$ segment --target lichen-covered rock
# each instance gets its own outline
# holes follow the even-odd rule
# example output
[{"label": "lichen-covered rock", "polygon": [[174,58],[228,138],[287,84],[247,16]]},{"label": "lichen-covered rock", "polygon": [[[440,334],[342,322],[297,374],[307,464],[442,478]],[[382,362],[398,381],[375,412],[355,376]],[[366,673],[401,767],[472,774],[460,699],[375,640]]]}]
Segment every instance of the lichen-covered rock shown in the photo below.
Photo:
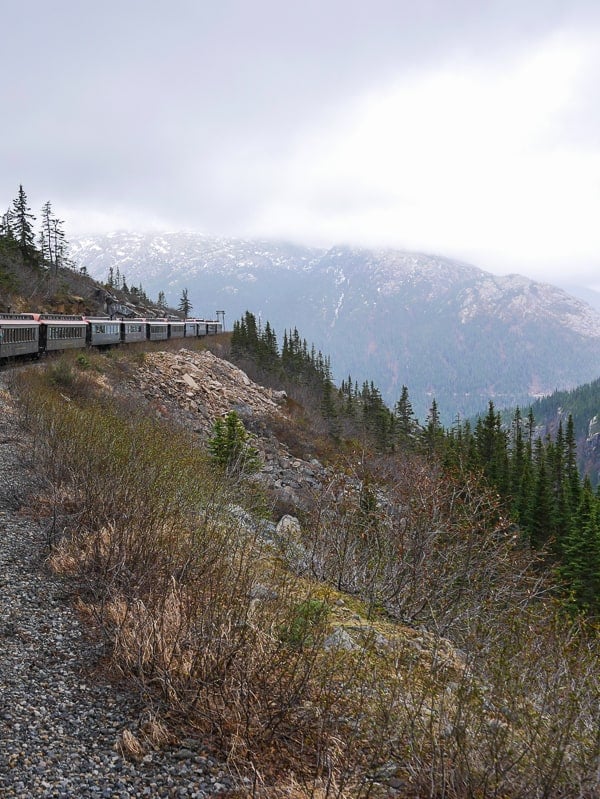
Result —
[{"label": "lichen-covered rock", "polygon": [[286,514],[279,521],[276,528],[276,533],[279,537],[293,540],[297,540],[301,533],[301,526],[299,521],[296,517]]},{"label": "lichen-covered rock", "polygon": [[339,650],[352,651],[358,648],[358,644],[354,640],[347,630],[342,627],[336,627],[330,635],[325,640],[323,644],[324,648],[328,650]]}]

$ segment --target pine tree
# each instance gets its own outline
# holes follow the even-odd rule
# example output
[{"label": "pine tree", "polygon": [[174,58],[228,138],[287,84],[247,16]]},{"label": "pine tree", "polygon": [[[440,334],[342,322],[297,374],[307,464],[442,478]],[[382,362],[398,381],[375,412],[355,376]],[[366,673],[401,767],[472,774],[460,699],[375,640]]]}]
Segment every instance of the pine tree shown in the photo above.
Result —
[{"label": "pine tree", "polygon": [[588,478],[586,478],[580,493],[580,500],[577,512],[564,544],[563,562],[559,570],[560,574],[566,579],[578,607],[597,614],[600,608],[600,524],[598,503]]},{"label": "pine tree", "polygon": [[57,273],[59,268],[70,265],[67,255],[67,243],[63,226],[65,221],[54,217],[52,221],[52,242],[54,262],[54,272]]},{"label": "pine tree", "polygon": [[188,289],[184,288],[179,302],[178,309],[184,316],[186,318],[188,318],[189,314],[193,307],[191,302],[188,297]]},{"label": "pine tree", "polygon": [[12,210],[10,207],[0,218],[0,237],[6,240],[14,240],[14,236],[12,220]]},{"label": "pine tree", "polygon": [[414,444],[415,437],[418,430],[418,422],[414,414],[407,387],[403,385],[401,390],[401,394],[394,410],[396,432],[401,443],[404,447],[408,447]]},{"label": "pine tree", "polygon": [[577,466],[577,448],[573,417],[572,414],[568,414],[567,427],[565,438],[565,462],[564,467],[568,493],[567,500],[570,509],[573,513],[579,504],[581,489],[581,482]]},{"label": "pine tree", "polygon": [[213,435],[209,441],[208,447],[214,461],[229,474],[249,474],[256,471],[260,468],[260,457],[257,449],[253,446],[251,436],[247,432],[242,421],[235,411],[231,411],[223,418],[216,419],[213,429]]},{"label": "pine tree", "polygon": [[428,455],[432,456],[440,453],[444,440],[444,432],[441,425],[439,412],[437,402],[434,398],[427,416],[425,429],[423,438]]},{"label": "pine tree", "polygon": [[336,406],[334,400],[334,396],[333,385],[331,380],[328,376],[323,379],[321,407],[321,412],[326,419],[333,420],[337,415]]},{"label": "pine tree", "polygon": [[42,254],[42,258],[50,264],[51,270],[54,265],[54,258],[52,244],[52,221],[53,217],[51,204],[48,200],[42,208],[42,227],[40,233],[40,250]]},{"label": "pine tree", "polygon": [[543,547],[554,535],[556,520],[553,494],[546,453],[542,441],[538,438],[535,444],[535,451],[534,466],[536,471],[535,482],[529,527],[529,536],[531,545],[536,549]]},{"label": "pine tree", "polygon": [[12,212],[12,231],[23,256],[29,259],[33,258],[35,253],[33,223],[36,219],[28,205],[27,197],[22,185],[20,185],[17,198],[13,201]]}]

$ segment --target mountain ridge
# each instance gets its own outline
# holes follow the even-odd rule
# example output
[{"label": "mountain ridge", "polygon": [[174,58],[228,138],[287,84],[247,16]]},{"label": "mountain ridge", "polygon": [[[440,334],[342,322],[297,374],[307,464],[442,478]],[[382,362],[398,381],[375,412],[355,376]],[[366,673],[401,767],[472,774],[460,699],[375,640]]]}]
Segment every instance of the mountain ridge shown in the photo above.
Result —
[{"label": "mountain ridge", "polygon": [[144,284],[146,292],[164,292],[170,305],[176,305],[177,294],[187,287],[195,311],[201,315],[225,308],[231,321],[250,309],[282,335],[284,329],[297,328],[310,342],[331,356],[337,381],[350,373],[356,380],[375,380],[390,406],[398,399],[402,385],[408,385],[416,412],[423,419],[434,396],[447,423],[458,414],[466,416],[484,409],[491,397],[499,407],[526,403],[557,388],[570,388],[597,377],[600,358],[600,314],[586,303],[549,284],[537,282],[518,275],[496,276],[470,264],[442,256],[388,249],[373,250],[344,246],[321,248],[261,240],[220,238],[192,232],[144,234],[124,231],[72,242],[73,255],[96,279],[105,279],[110,268]]}]

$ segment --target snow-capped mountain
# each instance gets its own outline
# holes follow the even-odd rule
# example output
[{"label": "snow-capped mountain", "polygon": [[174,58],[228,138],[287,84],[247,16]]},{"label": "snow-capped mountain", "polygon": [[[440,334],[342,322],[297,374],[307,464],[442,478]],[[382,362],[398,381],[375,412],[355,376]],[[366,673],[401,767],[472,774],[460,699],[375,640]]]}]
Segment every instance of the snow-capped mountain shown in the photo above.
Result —
[{"label": "snow-capped mountain", "polygon": [[297,327],[301,335],[331,357],[335,378],[372,379],[392,406],[398,398],[402,384],[407,384],[415,410],[423,420],[434,396],[446,421],[484,408],[489,397],[499,406],[526,403],[531,397],[590,381],[600,375],[600,312],[556,287],[513,275],[500,277],[455,260],[418,253],[338,247],[327,250],[274,242],[216,238],[193,233],[142,234],[122,232],[75,241],[72,245],[73,256],[95,279],[106,280],[110,268],[154,298],[163,290],[170,305],[176,306],[185,287],[196,314],[214,316],[216,310],[225,310],[227,325],[248,309],[272,325],[281,337],[284,329]]}]

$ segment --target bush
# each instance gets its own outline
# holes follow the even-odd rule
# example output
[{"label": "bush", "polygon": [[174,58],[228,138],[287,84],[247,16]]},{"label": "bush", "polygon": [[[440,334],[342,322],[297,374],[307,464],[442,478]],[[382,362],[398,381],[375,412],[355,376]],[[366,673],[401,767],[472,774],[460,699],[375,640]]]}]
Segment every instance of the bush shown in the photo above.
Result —
[{"label": "bush", "polygon": [[48,378],[50,383],[55,386],[63,388],[70,388],[73,384],[75,379],[72,366],[70,362],[65,357],[61,357],[57,362],[52,364],[48,370]]},{"label": "bush", "polygon": [[327,602],[315,599],[307,599],[292,607],[292,619],[280,629],[280,639],[289,646],[300,648],[307,645],[312,645],[315,641],[315,636],[324,629],[329,613]]},{"label": "bush", "polygon": [[80,369],[85,370],[89,369],[91,365],[90,361],[86,354],[82,353],[79,353],[76,358],[76,362]]},{"label": "bush", "polygon": [[[374,479],[359,491],[359,481],[337,476],[316,501],[302,528],[314,575],[349,591],[353,598],[289,573],[250,523],[224,512],[243,483],[214,466],[185,431],[83,396],[66,403],[61,380],[48,383],[38,369],[20,373],[21,401],[36,458],[55,504],[56,528],[71,532],[54,550],[53,563],[77,570],[86,602],[81,608],[100,622],[113,647],[114,664],[155,707],[158,690],[172,717],[211,741],[236,769],[256,776],[256,797],[262,784],[299,782],[295,796],[380,797],[394,781],[405,796],[466,797],[595,796],[598,784],[600,706],[597,674],[598,640],[564,619],[543,595],[548,586],[513,543],[493,498],[481,492],[478,486],[452,483],[426,463],[395,463],[386,505]],[[330,622],[353,640],[350,647],[322,645]],[[225,450],[227,425],[223,419],[220,442],[213,457]],[[400,622],[376,615],[382,606]],[[232,426],[243,445],[248,443],[237,423]]]}]

